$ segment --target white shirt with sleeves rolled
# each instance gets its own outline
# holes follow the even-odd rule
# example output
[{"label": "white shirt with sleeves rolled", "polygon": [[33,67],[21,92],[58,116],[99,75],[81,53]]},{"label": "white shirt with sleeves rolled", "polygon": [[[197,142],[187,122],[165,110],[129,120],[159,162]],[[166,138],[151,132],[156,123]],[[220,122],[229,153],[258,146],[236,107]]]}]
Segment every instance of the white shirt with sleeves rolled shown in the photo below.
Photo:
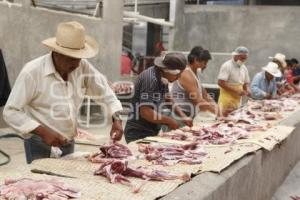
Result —
[{"label": "white shirt with sleeves rolled", "polygon": [[121,104],[114,93],[109,86],[105,77],[86,60],[82,59],[78,68],[77,68],[69,74],[68,81],[64,81],[55,69],[52,59],[51,52],[34,60],[26,64],[20,73],[15,83],[3,112],[4,120],[13,128],[22,134],[26,138],[30,137],[32,131],[40,125],[44,125],[56,131],[69,139],[73,139],[76,133],[77,123],[77,117],[79,113],[81,104],[85,95],[89,95],[98,104],[105,105],[108,109],[110,115],[118,111],[122,110]]}]

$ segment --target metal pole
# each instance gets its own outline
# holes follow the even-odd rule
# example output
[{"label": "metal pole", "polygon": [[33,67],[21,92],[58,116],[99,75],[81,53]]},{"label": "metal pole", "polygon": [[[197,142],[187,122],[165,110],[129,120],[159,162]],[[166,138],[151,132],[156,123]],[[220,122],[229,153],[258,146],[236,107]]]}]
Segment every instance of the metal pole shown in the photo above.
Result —
[{"label": "metal pole", "polygon": [[134,12],[137,13],[138,0],[135,0],[135,3]]},{"label": "metal pole", "polygon": [[149,22],[160,25],[165,26],[174,27],[174,23],[168,22],[163,19],[159,19],[146,16],[142,15],[132,12],[124,11],[124,16],[132,18],[134,18],[138,19],[142,21]]}]

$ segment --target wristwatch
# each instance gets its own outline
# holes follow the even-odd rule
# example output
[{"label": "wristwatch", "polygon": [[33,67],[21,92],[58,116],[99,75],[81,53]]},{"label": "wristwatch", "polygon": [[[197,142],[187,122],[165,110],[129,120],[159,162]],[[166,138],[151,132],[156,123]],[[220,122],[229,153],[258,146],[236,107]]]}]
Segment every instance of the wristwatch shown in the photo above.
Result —
[{"label": "wristwatch", "polygon": [[120,114],[121,116],[120,111],[118,111],[116,112],[112,115],[112,119],[113,123],[115,120],[119,120],[120,122],[121,119]]}]

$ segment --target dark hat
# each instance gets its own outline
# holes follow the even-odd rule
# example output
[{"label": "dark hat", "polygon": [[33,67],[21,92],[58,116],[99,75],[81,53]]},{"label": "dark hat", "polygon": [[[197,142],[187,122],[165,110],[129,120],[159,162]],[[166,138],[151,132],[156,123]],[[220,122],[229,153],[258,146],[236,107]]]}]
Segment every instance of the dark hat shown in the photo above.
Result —
[{"label": "dark hat", "polygon": [[164,56],[159,57],[155,58],[154,63],[157,67],[173,70],[179,69],[180,70],[184,70],[187,64],[187,60],[184,54],[177,52],[171,52],[169,53],[168,53]]},{"label": "dark hat", "polygon": [[293,64],[299,64],[298,60],[295,58],[293,58],[289,61]]}]

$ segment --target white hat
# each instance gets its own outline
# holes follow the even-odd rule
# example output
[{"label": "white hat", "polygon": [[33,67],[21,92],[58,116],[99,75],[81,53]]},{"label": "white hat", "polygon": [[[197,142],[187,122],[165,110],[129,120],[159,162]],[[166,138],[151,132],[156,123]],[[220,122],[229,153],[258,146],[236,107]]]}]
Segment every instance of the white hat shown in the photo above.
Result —
[{"label": "white hat", "polygon": [[236,48],[232,53],[233,56],[238,55],[248,55],[249,54],[249,50],[245,47],[244,46],[240,46]]},{"label": "white hat", "polygon": [[284,69],[286,66],[287,68],[286,57],[284,54],[280,53],[276,53],[274,57],[271,57],[270,55],[269,59],[279,61]]},{"label": "white hat", "polygon": [[263,70],[269,73],[275,77],[281,77],[282,75],[281,71],[279,69],[278,64],[277,64],[273,62],[269,62],[268,65],[262,68]]},{"label": "white hat", "polygon": [[75,21],[60,23],[57,28],[56,37],[54,37],[44,40],[42,43],[54,51],[74,58],[90,58],[95,56],[98,52],[98,44],[95,39],[85,34],[85,30],[83,26],[79,23]]}]

